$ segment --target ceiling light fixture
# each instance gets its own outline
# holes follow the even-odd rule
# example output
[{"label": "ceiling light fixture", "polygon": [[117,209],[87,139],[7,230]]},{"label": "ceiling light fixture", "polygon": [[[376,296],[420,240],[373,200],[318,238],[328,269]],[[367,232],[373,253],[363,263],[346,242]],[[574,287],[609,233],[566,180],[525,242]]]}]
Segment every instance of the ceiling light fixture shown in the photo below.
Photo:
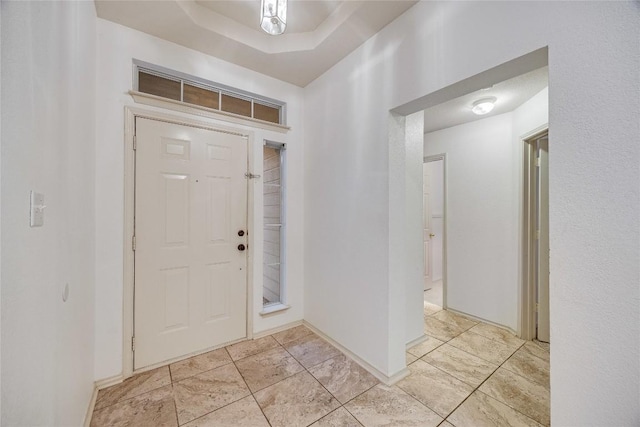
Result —
[{"label": "ceiling light fixture", "polygon": [[471,111],[477,115],[483,115],[487,114],[493,110],[495,103],[497,99],[494,97],[488,97],[490,98],[485,98],[478,100],[473,103]]},{"label": "ceiling light fixture", "polygon": [[267,33],[271,35],[280,35],[285,31],[286,27],[287,4],[287,0],[262,0],[261,7],[261,20],[260,24],[262,29]]}]

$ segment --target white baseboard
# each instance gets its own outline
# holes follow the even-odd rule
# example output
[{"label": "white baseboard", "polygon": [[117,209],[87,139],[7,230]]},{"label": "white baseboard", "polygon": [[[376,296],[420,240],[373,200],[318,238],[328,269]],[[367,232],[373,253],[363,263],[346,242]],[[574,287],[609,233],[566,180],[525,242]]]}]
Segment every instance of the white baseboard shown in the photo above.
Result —
[{"label": "white baseboard", "polygon": [[411,341],[406,344],[406,350],[408,350],[428,340],[429,337],[425,334],[423,334],[423,335]]},{"label": "white baseboard", "polygon": [[118,384],[124,381],[125,377],[121,374],[95,381],[95,386],[96,390],[101,390],[108,387]]},{"label": "white baseboard", "polygon": [[303,320],[300,320],[292,322],[273,328],[269,329],[259,332],[253,334],[253,339],[257,339],[283,331],[303,324]]},{"label": "white baseboard", "polygon": [[83,423],[84,427],[89,427],[90,425],[96,402],[99,391],[101,390],[120,383],[124,381],[124,378],[122,374],[110,377],[95,381],[94,384],[94,388],[87,412]]},{"label": "white baseboard", "polygon": [[400,371],[391,376],[389,376],[379,370],[328,336],[320,330],[305,320],[303,320],[303,324],[315,333],[338,349],[353,360],[370,373],[386,386],[391,386],[410,374],[410,371],[406,367]]},{"label": "white baseboard", "polygon": [[92,418],[98,393],[98,389],[94,382],[94,386],[92,396],[88,406],[87,412],[85,416],[83,426],[86,427],[90,427],[91,422]]},{"label": "white baseboard", "polygon": [[446,310],[469,318],[477,321],[492,325],[505,330],[509,332],[518,338],[517,332],[507,326],[476,316],[448,307],[447,306]]}]

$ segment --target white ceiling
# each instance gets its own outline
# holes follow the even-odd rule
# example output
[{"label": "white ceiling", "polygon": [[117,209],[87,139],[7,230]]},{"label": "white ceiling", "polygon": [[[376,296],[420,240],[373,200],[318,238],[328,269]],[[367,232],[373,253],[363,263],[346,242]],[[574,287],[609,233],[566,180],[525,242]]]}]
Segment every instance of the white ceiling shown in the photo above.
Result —
[{"label": "white ceiling", "polygon": [[211,1],[207,0],[127,0],[95,0],[97,14],[101,18],[115,22],[222,59],[299,86],[304,87],[416,3],[416,0],[370,0],[366,1],[310,0],[289,0],[287,29],[284,35],[271,36],[261,31],[259,23],[260,0]]},{"label": "white ceiling", "polygon": [[[548,85],[548,67],[543,67],[496,84],[488,88],[473,92],[431,107],[424,110],[424,128],[426,133],[470,122],[513,111],[538,93]],[[472,105],[475,101],[488,97],[493,97],[497,98],[494,108],[491,113],[481,116],[474,114],[471,110]]]},{"label": "white ceiling", "polygon": [[[301,1],[289,1],[287,13],[289,18],[286,32],[290,34],[293,33],[312,32],[336,10],[343,2],[335,0],[307,0]],[[196,3],[222,15],[226,16],[249,28],[256,28],[259,24],[259,20],[261,0],[255,0],[232,1],[228,0],[196,0]]]}]

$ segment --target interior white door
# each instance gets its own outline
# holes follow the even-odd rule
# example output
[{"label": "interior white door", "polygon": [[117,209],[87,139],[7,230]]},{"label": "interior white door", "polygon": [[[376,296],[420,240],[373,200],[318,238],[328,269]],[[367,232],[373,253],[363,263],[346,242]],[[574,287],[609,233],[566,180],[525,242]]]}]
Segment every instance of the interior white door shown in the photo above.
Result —
[{"label": "interior white door", "polygon": [[432,229],[431,196],[431,169],[428,163],[423,163],[423,231],[424,253],[424,291],[430,288],[432,284],[432,268],[431,245]]},{"label": "interior white door", "polygon": [[431,261],[431,278],[432,284],[436,285],[443,279],[443,244],[444,222],[444,159],[439,159],[428,162],[430,178],[430,222],[431,226],[430,239],[431,243],[430,247]]},{"label": "interior white door", "polygon": [[538,281],[538,310],[537,337],[539,341],[549,342],[550,338],[549,295],[549,196],[548,169],[548,136],[544,136],[538,140],[538,195],[538,269],[537,273]]},{"label": "interior white door", "polygon": [[246,245],[247,183],[244,175],[247,170],[247,139],[238,135],[141,118],[136,118],[135,267],[134,328],[135,338],[134,369],[142,368],[238,339],[246,337],[247,252],[238,245]]}]

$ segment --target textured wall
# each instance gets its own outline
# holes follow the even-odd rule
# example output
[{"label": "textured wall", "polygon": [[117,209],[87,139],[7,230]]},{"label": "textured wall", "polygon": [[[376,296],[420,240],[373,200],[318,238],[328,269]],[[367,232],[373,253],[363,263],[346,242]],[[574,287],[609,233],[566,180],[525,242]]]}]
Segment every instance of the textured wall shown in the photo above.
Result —
[{"label": "textured wall", "polygon": [[[2,2],[2,315],[2,420],[2,426],[76,426],[82,424],[93,389],[94,254],[95,76],[95,10],[92,2]],[[29,190],[44,193],[46,205],[44,227],[29,228]],[[63,303],[62,292],[67,283],[70,289],[67,301]]]},{"label": "textured wall", "polygon": [[398,284],[389,281],[389,184],[399,177],[389,176],[388,110],[548,45],[549,53],[550,190],[551,300],[551,421],[558,425],[634,425],[640,420],[639,397],[640,379],[639,240],[639,144],[640,32],[638,2],[420,2],[305,89],[305,155],[307,164],[305,182],[305,318],[366,360],[390,366],[390,341],[383,331],[406,315],[396,306],[387,305]]},{"label": "textured wall", "polygon": [[519,182],[512,180],[513,171],[519,167],[516,153],[519,146],[512,139],[512,113],[508,113],[425,134],[425,155],[447,154],[447,305],[451,308],[510,328],[515,331],[517,327],[519,246],[519,213],[512,202],[520,197]]}]

